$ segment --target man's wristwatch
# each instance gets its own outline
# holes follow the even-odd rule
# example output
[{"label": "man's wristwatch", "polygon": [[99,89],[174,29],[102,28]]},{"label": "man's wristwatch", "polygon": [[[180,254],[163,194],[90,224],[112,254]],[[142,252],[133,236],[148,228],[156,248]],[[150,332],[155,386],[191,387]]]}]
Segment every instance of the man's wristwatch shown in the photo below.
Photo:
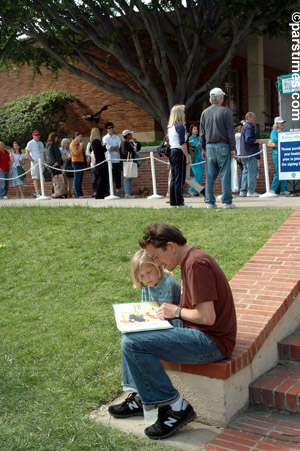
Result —
[{"label": "man's wristwatch", "polygon": [[175,311],[174,316],[175,314],[175,318],[179,318],[180,320],[181,316],[181,312],[182,308],[177,308]]}]

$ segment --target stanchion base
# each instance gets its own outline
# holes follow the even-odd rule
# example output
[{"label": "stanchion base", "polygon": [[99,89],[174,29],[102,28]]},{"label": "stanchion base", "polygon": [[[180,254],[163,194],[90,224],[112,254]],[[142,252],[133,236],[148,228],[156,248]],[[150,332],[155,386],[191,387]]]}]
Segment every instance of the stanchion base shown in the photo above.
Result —
[{"label": "stanchion base", "polygon": [[106,200],[117,200],[121,198],[118,196],[112,195],[108,195],[110,196],[107,196],[103,199]]},{"label": "stanchion base", "polygon": [[152,195],[147,197],[147,199],[160,199],[164,198],[164,196],[156,194],[154,194]]},{"label": "stanchion base", "polygon": [[277,196],[279,195],[275,194],[269,192],[267,192],[259,196],[261,198],[272,198],[279,197]]},{"label": "stanchion base", "polygon": [[51,198],[52,197],[44,196],[40,195],[42,196],[37,197],[36,200],[50,200]]}]

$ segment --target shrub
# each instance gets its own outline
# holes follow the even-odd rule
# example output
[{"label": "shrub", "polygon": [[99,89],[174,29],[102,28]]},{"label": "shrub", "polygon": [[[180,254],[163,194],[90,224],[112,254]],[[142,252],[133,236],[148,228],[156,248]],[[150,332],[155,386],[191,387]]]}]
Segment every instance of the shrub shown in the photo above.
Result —
[{"label": "shrub", "polygon": [[32,131],[35,129],[39,130],[41,137],[41,141],[46,141],[50,132],[55,131],[60,134],[63,132],[66,119],[66,106],[70,103],[79,102],[79,98],[63,91],[49,90],[36,95],[28,95],[19,97],[13,101],[5,104],[0,107],[0,127],[1,139],[10,145],[13,140],[18,140],[23,148],[31,138]]}]

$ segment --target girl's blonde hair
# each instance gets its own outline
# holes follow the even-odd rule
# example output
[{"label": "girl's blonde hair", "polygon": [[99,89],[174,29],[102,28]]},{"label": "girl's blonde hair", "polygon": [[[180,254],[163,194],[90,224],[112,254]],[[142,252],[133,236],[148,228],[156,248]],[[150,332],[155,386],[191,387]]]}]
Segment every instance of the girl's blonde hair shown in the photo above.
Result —
[{"label": "girl's blonde hair", "polygon": [[143,248],[142,250],[137,251],[133,256],[130,263],[130,270],[134,288],[139,289],[144,288],[144,284],[141,282],[140,278],[140,274],[141,268],[144,263],[153,265],[156,269],[158,273],[158,277],[159,281],[161,280],[165,272],[163,268],[155,263]]},{"label": "girl's blonde hair", "polygon": [[101,139],[101,137],[99,128],[92,128],[90,134],[90,142],[91,142],[96,139],[102,140]]},{"label": "girl's blonde hair", "polygon": [[168,124],[168,128],[174,127],[173,126],[177,123],[181,123],[185,124],[185,105],[178,104],[173,106],[170,112],[169,120]]}]

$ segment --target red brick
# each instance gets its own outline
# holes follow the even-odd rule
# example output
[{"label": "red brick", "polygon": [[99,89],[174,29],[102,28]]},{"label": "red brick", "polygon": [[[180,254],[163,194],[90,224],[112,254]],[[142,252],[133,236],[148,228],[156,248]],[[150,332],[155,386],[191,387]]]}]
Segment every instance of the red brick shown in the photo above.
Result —
[{"label": "red brick", "polygon": [[285,402],[285,395],[288,389],[290,389],[295,383],[295,381],[291,380],[286,380],[278,387],[277,388],[275,394],[275,406],[281,409],[283,409],[286,407]]}]

